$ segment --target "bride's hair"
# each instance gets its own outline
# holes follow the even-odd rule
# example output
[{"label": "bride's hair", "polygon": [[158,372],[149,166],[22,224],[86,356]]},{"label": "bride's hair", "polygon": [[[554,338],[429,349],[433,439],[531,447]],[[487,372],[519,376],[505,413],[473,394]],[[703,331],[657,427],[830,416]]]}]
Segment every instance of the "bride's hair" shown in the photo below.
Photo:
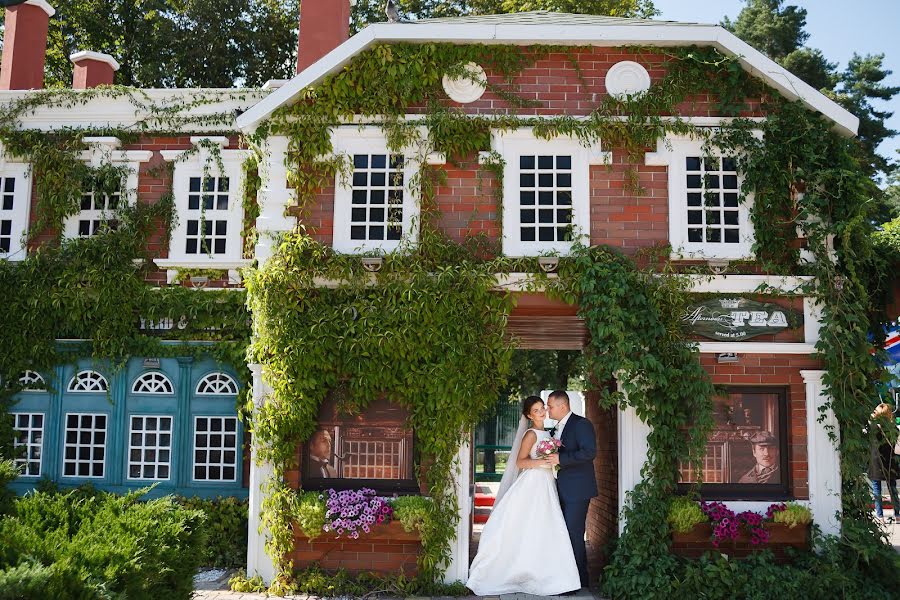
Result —
[{"label": "bride's hair", "polygon": [[522,409],[522,415],[529,419],[529,414],[532,407],[534,405],[537,403],[543,404],[543,400],[537,396],[528,396],[523,400]]}]

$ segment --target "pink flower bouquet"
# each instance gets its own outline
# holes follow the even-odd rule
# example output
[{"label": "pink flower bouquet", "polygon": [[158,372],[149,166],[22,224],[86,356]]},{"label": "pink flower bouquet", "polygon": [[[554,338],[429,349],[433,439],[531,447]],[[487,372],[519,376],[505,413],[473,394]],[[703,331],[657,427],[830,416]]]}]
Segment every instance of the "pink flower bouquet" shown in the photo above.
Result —
[{"label": "pink flower bouquet", "polygon": [[[558,453],[562,445],[561,441],[555,438],[548,439],[542,440],[537,444],[536,452],[539,457],[546,457]],[[559,465],[554,465],[554,477],[559,469]]]}]

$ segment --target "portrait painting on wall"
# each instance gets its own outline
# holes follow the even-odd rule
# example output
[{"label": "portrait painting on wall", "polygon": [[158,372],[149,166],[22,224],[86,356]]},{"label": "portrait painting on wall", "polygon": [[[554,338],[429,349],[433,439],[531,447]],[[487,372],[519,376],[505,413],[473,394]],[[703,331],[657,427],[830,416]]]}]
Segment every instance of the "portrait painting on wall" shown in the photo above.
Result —
[{"label": "portrait painting on wall", "polygon": [[[756,494],[787,493],[786,391],[781,388],[731,388],[726,395],[714,399],[713,428],[708,439],[701,467],[703,486],[701,492],[726,497],[751,497]],[[697,474],[686,460],[680,462],[681,485],[697,481]]]},{"label": "portrait painting on wall", "polygon": [[334,398],[330,397],[324,401],[319,414],[318,427],[303,447],[302,476],[304,489],[348,488],[371,487],[381,491],[399,491],[416,488],[413,466],[413,433],[405,427],[408,411],[383,399],[373,400],[361,414],[343,414]]}]

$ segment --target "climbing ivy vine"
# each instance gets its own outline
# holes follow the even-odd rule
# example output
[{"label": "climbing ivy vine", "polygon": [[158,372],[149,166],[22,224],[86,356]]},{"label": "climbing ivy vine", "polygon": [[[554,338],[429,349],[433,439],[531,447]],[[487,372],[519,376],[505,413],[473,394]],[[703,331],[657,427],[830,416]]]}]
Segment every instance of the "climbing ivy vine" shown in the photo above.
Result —
[{"label": "climbing ivy vine", "polygon": [[[452,462],[467,431],[496,399],[509,364],[510,346],[503,333],[511,299],[495,289],[497,272],[540,272],[534,261],[507,260],[484,238],[454,244],[441,233],[434,197],[445,171],[424,164],[429,152],[443,152],[451,161],[471,159],[476,152],[489,151],[491,132],[531,126],[540,138],[566,135],[621,151],[633,167],[668,133],[695,135],[740,157],[746,194],[753,193],[757,267],[769,272],[814,274],[815,280],[803,291],[820,301],[824,320],[817,352],[828,372],[825,382],[836,417],[844,478],[842,551],[851,563],[874,574],[891,561],[866,510],[867,492],[858,473],[868,447],[862,431],[872,404],[877,368],[869,357],[872,306],[866,290],[876,273],[866,215],[868,185],[853,157],[852,142],[835,136],[823,119],[772,94],[744,72],[738,61],[706,48],[649,49],[667,73],[641,97],[601,98],[585,119],[562,116],[543,119],[515,114],[533,103],[514,85],[515,76],[539,58],[553,52],[577,55],[578,48],[422,44],[376,45],[305,93],[299,102],[275,115],[253,138],[253,145],[272,134],[288,136],[292,185],[302,214],[309,210],[317,192],[347,167],[346,159],[333,153],[330,130],[354,119],[383,128],[392,151],[414,146],[421,215],[418,243],[386,258],[383,270],[372,276],[351,258],[333,253],[302,228],[284,237],[274,258],[247,278],[248,302],[255,318],[250,358],[262,364],[273,392],[252,415],[252,432],[260,444],[260,458],[275,464],[262,519],[272,533],[268,548],[280,568],[275,590],[289,589],[295,492],[284,483],[298,445],[312,434],[319,405],[328,393],[338,393],[346,410],[359,411],[381,394],[409,410],[409,425],[417,431],[419,477],[435,502],[424,531],[420,570],[435,579],[447,562],[458,515]],[[683,433],[689,423],[701,434],[710,426],[712,387],[676,318],[689,292],[686,281],[675,268],[640,270],[631,259],[602,248],[580,248],[562,264],[558,280],[535,275],[535,285],[578,305],[591,334],[587,365],[598,387],[618,377],[625,389],[603,394],[603,405],[631,406],[652,426],[643,480],[632,493],[624,515],[628,522],[603,579],[613,597],[666,597],[679,566],[668,551],[666,515],[678,473],[677,459],[700,457],[703,436]],[[134,331],[135,318],[193,318],[184,339],[211,338],[211,351],[238,366],[251,333],[241,293],[148,288],[132,259],[140,256],[152,223],[171,223],[171,201],[123,212],[120,231],[44,249],[20,264],[0,263],[0,287],[18,290],[11,309],[0,317],[6,351],[0,358],[0,377],[13,382],[21,370],[51,365],[62,358],[54,340],[63,335],[90,338],[94,358],[121,361],[127,356],[190,352],[187,346],[167,346]],[[85,135],[131,135],[186,127],[204,98],[163,106],[137,91],[115,88],[84,93],[36,93],[0,112],[0,137],[6,149],[32,162],[38,179],[42,224],[56,228],[75,210],[77,194],[88,177],[103,185],[120,175],[112,167],[90,170],[77,159]],[[19,119],[42,106],[74,107],[103,96],[127,96],[153,116],[129,131],[22,132]],[[442,104],[441,78],[447,73],[464,75],[466,62],[475,62],[501,77],[488,87],[511,107],[501,115],[473,116]],[[715,99],[720,114],[741,117],[747,98],[762,100],[766,122],[734,121],[711,133],[677,117],[680,107],[705,94]],[[794,241],[800,224],[816,262],[802,263]],[[245,202],[251,215],[259,179],[251,176]],[[199,120],[226,125],[233,116],[213,115]]]}]

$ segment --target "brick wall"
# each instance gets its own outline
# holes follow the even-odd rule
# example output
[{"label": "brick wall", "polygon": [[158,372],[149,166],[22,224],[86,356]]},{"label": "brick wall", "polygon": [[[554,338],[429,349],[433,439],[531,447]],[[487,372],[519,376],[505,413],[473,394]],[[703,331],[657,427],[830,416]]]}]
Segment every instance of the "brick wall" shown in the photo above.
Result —
[{"label": "brick wall", "polygon": [[596,581],[610,556],[610,544],[618,535],[618,451],[617,408],[601,409],[598,405],[596,393],[587,393],[585,400],[587,417],[594,426],[597,445],[597,456],[594,463],[599,495],[591,501],[587,519],[586,530],[588,541],[588,566],[591,580]]},{"label": "brick wall", "polygon": [[739,363],[717,364],[715,354],[701,354],[701,363],[711,375],[714,384],[737,386],[773,386],[787,389],[788,421],[788,452],[790,492],[795,499],[809,499],[806,411],[805,385],[800,374],[801,370],[823,368],[820,362],[806,355],[739,354]]},{"label": "brick wall", "polygon": [[388,525],[377,525],[373,527],[371,533],[363,534],[356,540],[345,537],[335,538],[333,534],[323,534],[312,542],[299,532],[295,537],[294,550],[290,556],[294,563],[295,568],[301,569],[316,564],[327,570],[335,570],[342,568],[352,573],[369,572],[388,574],[397,574],[402,572],[409,576],[416,574],[416,559],[423,549],[417,533],[406,533],[398,522],[393,522]]}]

